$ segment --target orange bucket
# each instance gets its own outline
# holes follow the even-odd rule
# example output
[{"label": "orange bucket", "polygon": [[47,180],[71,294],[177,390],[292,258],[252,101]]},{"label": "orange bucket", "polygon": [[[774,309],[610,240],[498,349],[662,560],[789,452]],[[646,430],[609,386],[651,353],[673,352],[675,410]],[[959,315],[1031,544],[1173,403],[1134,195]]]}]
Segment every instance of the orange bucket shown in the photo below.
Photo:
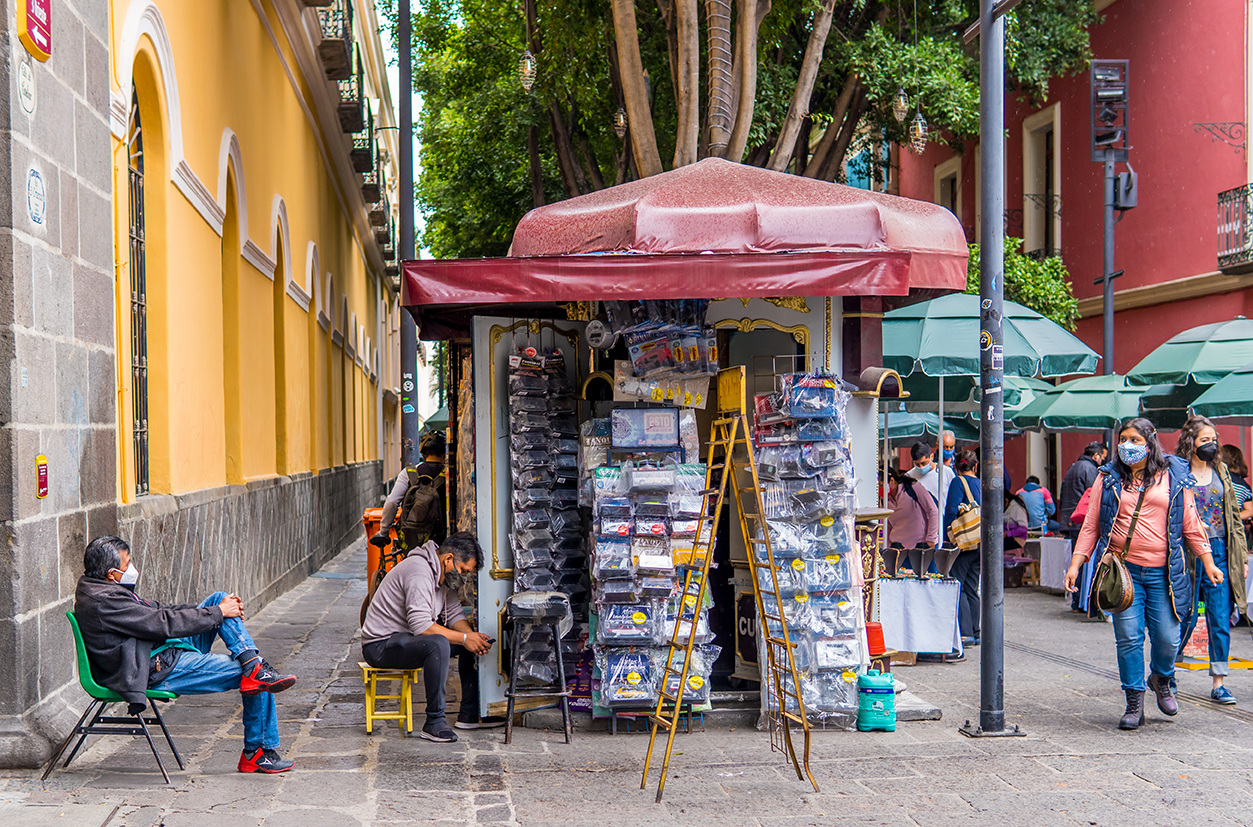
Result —
[{"label": "orange bucket", "polygon": [[[367,541],[378,532],[381,524],[383,508],[369,508],[364,511],[362,520],[365,530],[367,557],[367,583],[372,581],[380,565],[380,549]],[[391,529],[390,535],[394,541],[397,536],[395,529]]]},{"label": "orange bucket", "polygon": [[882,625],[878,622],[867,622],[866,627],[867,640],[870,656],[874,656],[882,654],[886,651]]}]

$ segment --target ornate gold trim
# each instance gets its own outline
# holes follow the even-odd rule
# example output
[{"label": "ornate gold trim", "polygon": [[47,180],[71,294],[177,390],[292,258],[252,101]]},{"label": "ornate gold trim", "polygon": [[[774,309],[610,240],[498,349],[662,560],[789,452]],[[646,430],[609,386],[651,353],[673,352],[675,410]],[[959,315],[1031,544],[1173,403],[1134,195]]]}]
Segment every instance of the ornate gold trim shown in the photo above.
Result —
[{"label": "ornate gold trim", "polygon": [[810,350],[810,332],[807,325],[786,326],[768,319],[753,319],[743,318],[739,320],[728,319],[715,322],[713,326],[718,329],[730,329],[742,332],[749,332],[760,327],[765,327],[791,334],[798,343],[802,345],[804,351],[807,356]]},{"label": "ornate gold trim", "polygon": [[856,311],[846,312],[843,315],[844,318],[876,318],[881,319],[885,318],[885,314],[882,312]]},{"label": "ornate gold trim", "polygon": [[[804,297],[763,297],[760,299],[780,308],[792,310],[801,313],[807,313],[811,312]],[[752,298],[739,297],[746,309]]]},{"label": "ornate gold trim", "polygon": [[592,301],[575,301],[573,302],[558,303],[564,309],[568,321],[590,321],[592,318]]},{"label": "ornate gold trim", "polygon": [[[505,335],[525,327],[530,335],[538,335],[543,328],[548,328],[555,334],[564,336],[571,346],[577,375],[578,345],[581,336],[579,331],[559,327],[551,320],[524,319],[516,321],[511,326],[493,325],[489,330],[489,354],[490,432],[490,496],[494,500],[497,493],[497,465],[496,461],[497,407],[496,359],[495,348]],[[514,568],[500,568],[498,549],[498,504],[493,502],[491,508],[491,548],[492,566],[488,574],[495,580],[514,579]]]},{"label": "ornate gold trim", "polygon": [[586,396],[587,388],[593,380],[601,379],[607,382],[612,387],[614,379],[612,375],[606,371],[597,371],[588,375],[584,381],[580,389],[580,399],[587,400]]}]

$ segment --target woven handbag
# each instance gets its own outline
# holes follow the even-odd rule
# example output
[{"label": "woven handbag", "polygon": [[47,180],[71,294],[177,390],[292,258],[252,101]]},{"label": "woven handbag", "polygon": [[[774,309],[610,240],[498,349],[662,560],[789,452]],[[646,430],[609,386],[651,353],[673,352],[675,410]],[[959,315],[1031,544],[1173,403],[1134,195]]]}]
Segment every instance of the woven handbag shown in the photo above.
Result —
[{"label": "woven handbag", "polygon": [[1147,482],[1141,490],[1129,527],[1122,554],[1108,548],[1097,565],[1090,594],[1090,602],[1095,604],[1096,611],[1121,612],[1130,607],[1135,597],[1135,587],[1125,563],[1125,559],[1130,547],[1148,485]]},{"label": "woven handbag", "polygon": [[981,507],[975,502],[970,488],[964,476],[958,476],[965,490],[967,501],[958,506],[958,515],[949,526],[948,539],[958,548],[963,551],[968,551],[979,547],[981,540]]}]

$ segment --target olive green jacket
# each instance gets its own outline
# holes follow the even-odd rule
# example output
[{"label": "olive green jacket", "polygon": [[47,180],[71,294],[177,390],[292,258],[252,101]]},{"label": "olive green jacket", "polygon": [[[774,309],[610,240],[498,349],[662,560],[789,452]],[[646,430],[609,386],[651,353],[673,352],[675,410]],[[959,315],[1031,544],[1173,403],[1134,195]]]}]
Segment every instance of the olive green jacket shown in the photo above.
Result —
[{"label": "olive green jacket", "polygon": [[1248,562],[1248,551],[1245,532],[1240,516],[1240,507],[1236,498],[1236,492],[1226,463],[1219,462],[1217,466],[1218,472],[1224,486],[1224,510],[1227,539],[1227,570],[1224,574],[1230,584],[1235,603],[1242,614],[1247,614],[1247,599],[1245,573],[1245,567]]}]

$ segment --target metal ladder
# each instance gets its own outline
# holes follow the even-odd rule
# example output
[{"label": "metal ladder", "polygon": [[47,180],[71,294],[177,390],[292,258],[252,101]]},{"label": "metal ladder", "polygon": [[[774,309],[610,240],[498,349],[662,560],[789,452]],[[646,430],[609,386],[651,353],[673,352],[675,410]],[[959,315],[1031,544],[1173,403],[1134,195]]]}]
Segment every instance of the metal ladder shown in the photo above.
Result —
[{"label": "metal ladder", "polygon": [[[698,621],[708,586],[708,576],[721,513],[727,498],[728,480],[738,511],[753,578],[759,623],[766,623],[764,635],[767,653],[767,665],[779,708],[768,713],[772,749],[786,753],[801,780],[807,777],[816,792],[820,790],[809,768],[811,731],[799,690],[800,685],[786,622],[782,615],[768,527],[762,514],[759,481],[747,416],[745,370],[742,366],[720,371],[717,377],[718,418],[714,421],[707,463],[704,511],[692,560],[684,580],[683,598],[661,675],[661,687],[655,712],[650,717],[650,737],[640,789],[646,789],[651,760],[659,731],[665,729],[669,732],[655,801],[661,803],[674,742],[683,708],[682,695],[687,684]],[[766,560],[772,560],[770,582],[778,616],[765,614],[763,594],[753,547],[764,547]],[[804,774],[791,738],[791,724],[798,724],[804,731]],[[751,487],[743,489],[736,477],[737,468],[751,477]],[[781,625],[780,638],[771,633],[770,621]],[[674,668],[679,650],[683,652],[682,669]],[[750,523],[758,525],[761,537],[753,538]],[[787,711],[787,699],[795,699],[796,712]],[[751,495],[752,512],[745,511],[746,495]],[[744,458],[737,458],[736,448],[744,449]],[[684,609],[692,605],[690,620]],[[674,693],[666,691],[672,685],[678,687]],[[670,677],[677,676],[679,682],[672,684]],[[713,512],[709,517],[709,505],[712,500]],[[684,624],[691,626],[684,636]]]}]

